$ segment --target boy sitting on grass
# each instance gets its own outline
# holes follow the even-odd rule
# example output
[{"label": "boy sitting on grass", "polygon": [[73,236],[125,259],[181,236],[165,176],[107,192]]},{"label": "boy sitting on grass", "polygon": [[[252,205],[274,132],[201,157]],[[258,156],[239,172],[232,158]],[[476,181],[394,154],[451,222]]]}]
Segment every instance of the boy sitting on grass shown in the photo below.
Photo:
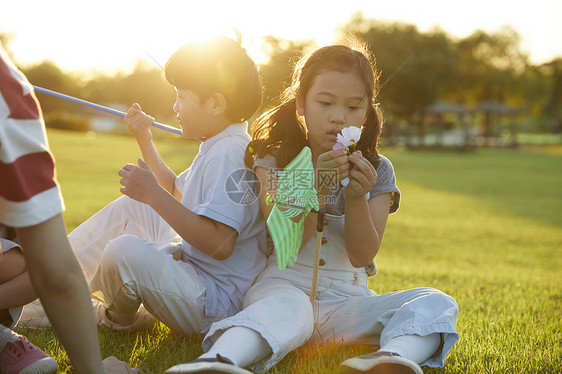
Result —
[{"label": "boy sitting on grass", "polygon": [[[128,110],[125,120],[138,143],[144,159],[138,159],[138,166],[127,164],[119,171],[124,197],[109,205],[74,231],[69,237],[80,259],[84,253],[83,268],[96,269],[90,283],[90,289],[95,297],[101,301],[95,312],[98,323],[116,329],[138,329],[151,320],[146,313],[138,313],[140,306],[177,333],[187,336],[205,332],[213,322],[237,313],[241,308],[244,294],[265,266],[265,226],[261,217],[254,181],[245,168],[244,153],[250,138],[247,132],[247,121],[261,105],[262,88],[256,65],[237,41],[222,37],[208,41],[189,44],[176,51],[166,64],[166,79],[176,88],[177,96],[174,106],[184,137],[201,140],[200,150],[189,169],[177,176],[167,167],[154,145],[150,128],[153,118],[145,114],[137,103]],[[257,198],[240,199],[239,193]]]}]

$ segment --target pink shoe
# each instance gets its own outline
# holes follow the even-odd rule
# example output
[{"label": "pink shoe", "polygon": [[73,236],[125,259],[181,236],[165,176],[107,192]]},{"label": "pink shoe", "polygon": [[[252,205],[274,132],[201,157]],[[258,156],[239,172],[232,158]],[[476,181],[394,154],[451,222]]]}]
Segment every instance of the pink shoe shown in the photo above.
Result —
[{"label": "pink shoe", "polygon": [[20,336],[18,340],[13,342],[8,342],[0,352],[0,370],[7,374],[37,374],[52,373],[57,371],[58,365],[55,359],[49,356],[44,352],[29,342],[24,336]]}]

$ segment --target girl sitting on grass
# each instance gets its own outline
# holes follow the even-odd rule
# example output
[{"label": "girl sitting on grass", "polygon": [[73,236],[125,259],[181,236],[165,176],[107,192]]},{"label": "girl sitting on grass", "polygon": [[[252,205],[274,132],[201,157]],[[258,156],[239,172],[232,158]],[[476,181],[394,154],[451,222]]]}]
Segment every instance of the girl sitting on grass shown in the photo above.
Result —
[{"label": "girl sitting on grass", "polygon": [[[262,116],[254,125],[252,141],[247,148],[246,164],[254,169],[263,187],[259,198],[264,217],[268,217],[273,207],[266,202],[268,195],[275,197],[277,175],[274,171],[287,165],[306,146],[310,147],[317,180],[319,170],[332,172],[338,176],[327,185],[316,186],[320,206],[327,212],[319,271],[318,287],[314,308],[310,301],[314,257],[317,214],[311,213],[306,217],[301,248],[294,266],[279,271],[272,243],[268,266],[245,296],[244,309],[236,315],[213,324],[202,344],[206,352],[194,361],[169,368],[166,373],[210,372],[247,373],[246,367],[259,372],[267,371],[291,351],[310,341],[342,340],[346,343],[365,343],[381,346],[376,352],[344,361],[339,368],[344,373],[422,373],[420,365],[439,367],[458,338],[455,326],[459,307],[453,298],[435,289],[421,288],[379,295],[368,288],[368,277],[377,271],[373,261],[380,248],[388,216],[398,209],[400,198],[391,162],[376,151],[383,118],[377,105],[373,104],[378,92],[378,78],[364,46],[333,45],[318,49],[301,60],[294,71],[292,85],[285,91],[283,103]],[[338,133],[350,126],[361,127],[361,137],[355,151],[348,155],[345,149],[335,147]],[[346,187],[340,182],[347,178]]]}]

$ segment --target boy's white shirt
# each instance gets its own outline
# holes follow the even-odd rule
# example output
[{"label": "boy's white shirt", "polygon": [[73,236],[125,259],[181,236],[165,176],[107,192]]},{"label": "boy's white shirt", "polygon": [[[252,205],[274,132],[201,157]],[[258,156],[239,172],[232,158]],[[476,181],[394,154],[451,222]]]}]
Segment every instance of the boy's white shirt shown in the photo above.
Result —
[{"label": "boy's white shirt", "polygon": [[206,315],[217,317],[226,316],[236,313],[242,306],[244,294],[265,267],[266,230],[257,199],[249,204],[238,204],[228,196],[226,184],[232,173],[240,169],[245,170],[244,157],[246,147],[251,139],[247,132],[247,122],[230,125],[223,131],[201,143],[199,151],[190,167],[176,178],[176,186],[183,194],[181,203],[196,214],[205,216],[234,228],[238,233],[235,248],[231,256],[225,260],[219,261],[193,247],[182,239],[182,260],[193,264],[205,282],[206,290]]}]

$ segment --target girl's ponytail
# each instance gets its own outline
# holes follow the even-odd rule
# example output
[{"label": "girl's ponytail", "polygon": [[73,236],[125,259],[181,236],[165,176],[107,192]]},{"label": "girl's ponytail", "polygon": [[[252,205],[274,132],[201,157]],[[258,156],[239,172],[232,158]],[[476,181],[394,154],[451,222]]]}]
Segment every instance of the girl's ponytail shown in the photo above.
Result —
[{"label": "girl's ponytail", "polygon": [[305,128],[298,119],[296,111],[296,100],[293,98],[270,110],[258,118],[254,123],[252,127],[252,140],[247,147],[245,157],[245,163],[247,167],[252,168],[254,157],[264,158],[266,154],[273,154],[278,168],[284,168],[302,149],[307,144]]},{"label": "girl's ponytail", "polygon": [[367,119],[363,127],[361,137],[357,145],[357,149],[361,151],[364,157],[368,159],[376,168],[380,162],[380,159],[378,151],[378,141],[382,131],[383,117],[378,105],[371,104],[367,113]]}]

